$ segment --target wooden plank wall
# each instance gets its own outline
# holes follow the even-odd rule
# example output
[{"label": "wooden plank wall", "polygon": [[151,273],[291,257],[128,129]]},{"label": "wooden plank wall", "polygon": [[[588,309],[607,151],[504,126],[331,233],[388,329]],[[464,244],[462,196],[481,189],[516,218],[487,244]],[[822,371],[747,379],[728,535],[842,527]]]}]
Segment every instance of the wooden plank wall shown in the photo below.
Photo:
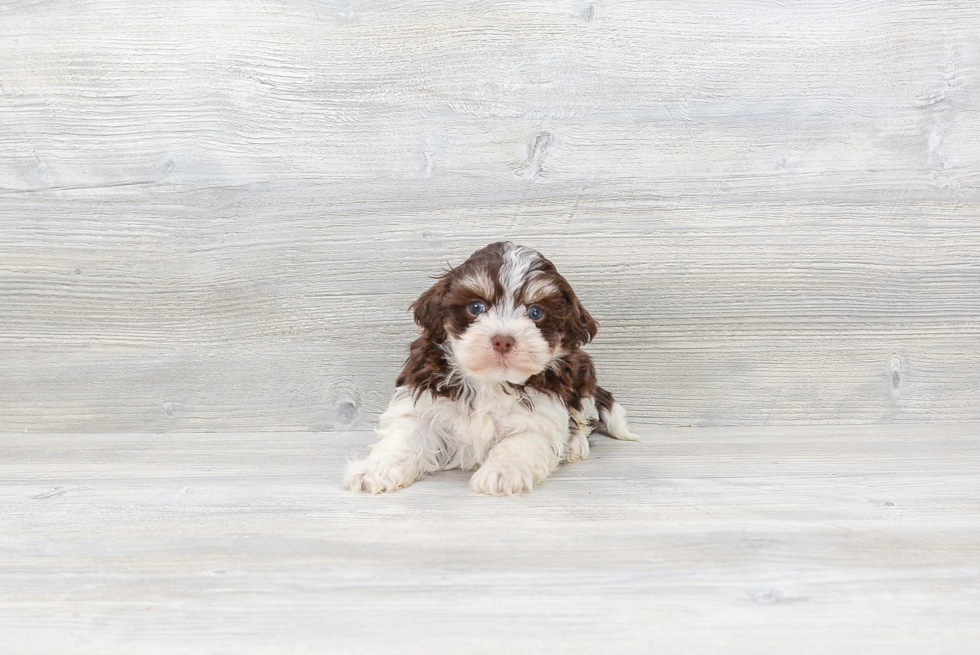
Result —
[{"label": "wooden plank wall", "polygon": [[621,397],[639,426],[980,421],[980,4],[972,0],[702,0],[614,1],[238,0],[126,1],[13,0],[0,4],[0,431],[342,430],[367,427],[386,402],[414,329],[406,309],[434,272],[488,242],[505,238],[538,248],[557,263],[604,326],[592,348],[604,383]]}]

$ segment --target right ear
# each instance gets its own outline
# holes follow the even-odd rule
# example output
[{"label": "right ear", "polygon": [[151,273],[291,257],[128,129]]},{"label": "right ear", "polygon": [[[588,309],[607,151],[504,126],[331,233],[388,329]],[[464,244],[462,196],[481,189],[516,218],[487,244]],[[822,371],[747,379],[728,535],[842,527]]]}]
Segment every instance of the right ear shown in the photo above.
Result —
[{"label": "right ear", "polygon": [[440,277],[434,285],[420,296],[410,307],[414,314],[414,321],[431,337],[441,341],[446,335],[444,323],[443,299],[449,288],[448,274]]}]

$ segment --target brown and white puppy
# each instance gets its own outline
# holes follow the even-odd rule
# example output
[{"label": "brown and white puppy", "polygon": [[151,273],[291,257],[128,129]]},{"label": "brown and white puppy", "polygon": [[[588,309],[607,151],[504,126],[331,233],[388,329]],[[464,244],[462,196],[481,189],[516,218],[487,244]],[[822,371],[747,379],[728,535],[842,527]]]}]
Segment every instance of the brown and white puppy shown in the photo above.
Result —
[{"label": "brown and white puppy", "polygon": [[395,491],[439,469],[478,469],[470,479],[473,490],[495,496],[523,493],[547,478],[562,461],[580,461],[589,457],[588,435],[602,425],[609,437],[635,441],[627,426],[625,411],[597,382],[592,358],[581,348],[597,334],[598,325],[551,262],[532,249],[500,241],[477,251],[463,264],[447,272],[411,306],[423,334],[410,346],[410,355],[397,381],[396,391],[376,430],[380,439],[366,459],[348,464],[344,484],[350,491],[375,493]]}]

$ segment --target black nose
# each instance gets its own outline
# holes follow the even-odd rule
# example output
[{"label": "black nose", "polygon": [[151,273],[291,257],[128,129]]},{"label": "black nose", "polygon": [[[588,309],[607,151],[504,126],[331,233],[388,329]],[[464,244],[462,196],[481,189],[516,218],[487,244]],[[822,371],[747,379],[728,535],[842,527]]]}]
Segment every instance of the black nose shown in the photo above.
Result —
[{"label": "black nose", "polygon": [[501,354],[507,354],[513,347],[515,343],[514,338],[508,335],[499,335],[499,334],[492,337],[492,344],[495,351]]}]

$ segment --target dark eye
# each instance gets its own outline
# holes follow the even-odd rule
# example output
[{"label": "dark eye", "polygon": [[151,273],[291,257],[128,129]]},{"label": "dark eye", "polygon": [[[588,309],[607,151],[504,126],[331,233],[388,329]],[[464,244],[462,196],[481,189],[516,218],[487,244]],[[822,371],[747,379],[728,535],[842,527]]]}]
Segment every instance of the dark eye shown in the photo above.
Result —
[{"label": "dark eye", "polygon": [[486,305],[481,301],[472,301],[467,307],[468,312],[473,315],[476,316],[486,312]]},{"label": "dark eye", "polygon": [[535,321],[539,320],[544,317],[544,312],[542,308],[538,306],[532,306],[527,309],[527,314],[530,319]]}]

